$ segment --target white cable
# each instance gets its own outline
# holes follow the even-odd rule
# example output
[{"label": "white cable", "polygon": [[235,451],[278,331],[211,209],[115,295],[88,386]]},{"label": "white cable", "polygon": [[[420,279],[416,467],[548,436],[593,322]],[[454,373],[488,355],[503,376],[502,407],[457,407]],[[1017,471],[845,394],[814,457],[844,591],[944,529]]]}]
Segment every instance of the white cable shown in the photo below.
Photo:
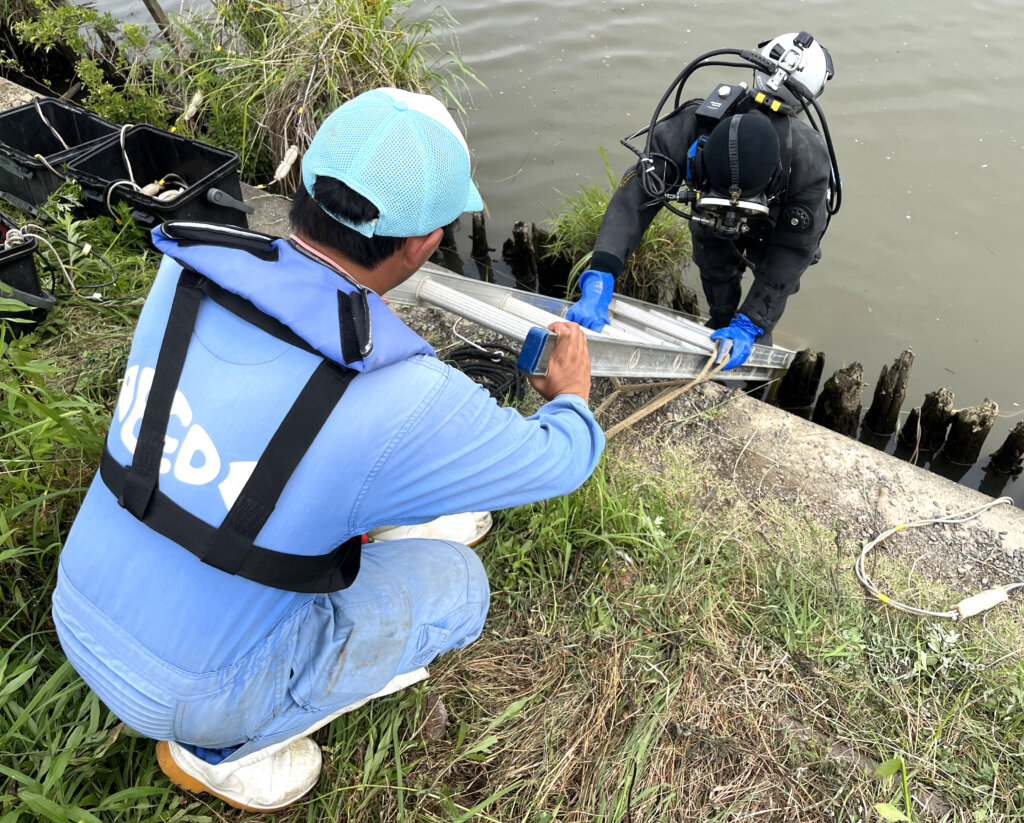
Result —
[{"label": "white cable", "polygon": [[874,547],[893,534],[904,529],[936,524],[957,524],[966,522],[999,504],[1007,503],[1013,505],[1013,500],[1009,497],[1001,497],[979,507],[947,517],[926,519],[905,524],[900,524],[886,530],[865,545],[855,563],[855,572],[860,582],[869,593],[883,603],[899,610],[921,616],[960,620],[983,612],[1007,600],[1010,592],[1024,586],[1024,581],[991,588],[968,597],[946,611],[940,612],[922,609],[892,600],[878,589],[870,579],[864,569],[864,562],[867,555]]},{"label": "white cable", "polygon": [[38,115],[43,122],[49,129],[66,151],[69,147],[60,134],[45,116],[39,103],[39,98],[33,98],[33,104]]},{"label": "white cable", "polygon": [[126,123],[120,130],[120,145],[121,147],[123,160],[130,180],[133,184],[137,185],[127,152],[125,139],[127,130],[132,126]]},{"label": "white cable", "polygon": [[20,229],[12,228],[8,230],[4,245],[6,250],[25,243],[29,239],[34,239],[39,243],[44,244],[53,254],[72,291],[77,294],[77,290],[73,279],[53,244],[43,235],[41,227],[33,224],[24,224]]}]

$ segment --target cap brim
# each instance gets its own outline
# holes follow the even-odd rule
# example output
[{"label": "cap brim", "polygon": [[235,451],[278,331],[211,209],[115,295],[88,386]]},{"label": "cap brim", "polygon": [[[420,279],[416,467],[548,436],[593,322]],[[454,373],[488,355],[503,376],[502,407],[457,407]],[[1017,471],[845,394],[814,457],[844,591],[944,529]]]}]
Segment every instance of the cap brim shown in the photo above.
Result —
[{"label": "cap brim", "polygon": [[469,184],[470,190],[464,210],[466,212],[478,212],[483,210],[483,202],[480,194],[474,183],[470,179]]}]

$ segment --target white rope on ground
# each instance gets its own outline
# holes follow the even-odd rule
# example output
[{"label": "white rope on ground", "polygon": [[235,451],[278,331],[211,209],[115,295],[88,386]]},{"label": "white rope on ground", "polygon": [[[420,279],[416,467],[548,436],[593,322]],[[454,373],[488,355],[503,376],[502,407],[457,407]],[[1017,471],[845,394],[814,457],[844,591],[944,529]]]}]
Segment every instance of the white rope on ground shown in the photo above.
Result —
[{"label": "white rope on ground", "polygon": [[959,620],[979,614],[1007,600],[1010,592],[1024,586],[1024,581],[1012,583],[988,589],[968,597],[946,611],[940,612],[918,608],[893,600],[881,592],[864,570],[865,559],[870,551],[887,538],[903,529],[935,524],[957,524],[969,521],[997,505],[1006,503],[1012,505],[1014,501],[1009,497],[1001,497],[979,507],[946,517],[925,519],[891,527],[866,544],[855,562],[855,573],[866,590],[881,602],[895,609],[919,616]]}]

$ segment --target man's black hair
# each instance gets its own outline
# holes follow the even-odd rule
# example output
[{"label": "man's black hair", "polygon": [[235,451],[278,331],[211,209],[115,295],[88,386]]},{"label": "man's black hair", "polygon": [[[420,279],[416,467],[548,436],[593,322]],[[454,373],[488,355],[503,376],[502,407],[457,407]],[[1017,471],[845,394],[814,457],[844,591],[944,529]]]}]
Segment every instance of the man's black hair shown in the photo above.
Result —
[{"label": "man's black hair", "polygon": [[301,184],[292,203],[289,215],[293,229],[312,241],[330,247],[364,268],[373,269],[396,252],[404,242],[404,238],[377,236],[366,237],[331,217],[321,206],[356,223],[360,223],[376,219],[380,211],[364,197],[344,183],[334,178],[318,177],[314,185],[315,200]]}]

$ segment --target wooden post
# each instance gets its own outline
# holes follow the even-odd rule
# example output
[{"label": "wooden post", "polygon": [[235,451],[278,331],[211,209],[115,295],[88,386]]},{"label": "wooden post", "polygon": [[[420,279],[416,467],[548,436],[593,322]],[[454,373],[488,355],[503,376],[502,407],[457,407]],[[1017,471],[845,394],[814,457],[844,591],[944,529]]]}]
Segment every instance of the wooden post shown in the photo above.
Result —
[{"label": "wooden post", "polygon": [[906,397],[911,368],[914,361],[914,353],[907,348],[894,362],[891,368],[883,366],[874,393],[872,403],[864,417],[863,426],[874,434],[887,436],[895,431],[899,413]]},{"label": "wooden post", "polygon": [[183,58],[187,58],[188,54],[187,50],[175,31],[173,29],[169,19],[160,4],[159,0],[142,0],[145,6],[156,23],[162,36],[167,40]]},{"label": "wooden post", "polygon": [[437,249],[431,256],[430,261],[458,274],[464,274],[464,263],[458,252],[455,234],[452,225],[444,226],[441,241]]},{"label": "wooden post", "polygon": [[454,229],[453,224],[444,225],[442,232],[442,238],[440,244],[440,248],[457,249],[457,241]]},{"label": "wooden post", "polygon": [[827,380],[815,405],[812,421],[820,425],[851,437],[855,436],[861,412],[861,397],[863,389],[863,369],[860,363],[854,362],[849,366],[836,372]]},{"label": "wooden post", "polygon": [[990,455],[991,460],[989,468],[997,472],[1016,475],[1022,471],[1024,451],[1024,421],[1016,424],[1004,442],[995,452]]},{"label": "wooden post", "polygon": [[953,417],[943,449],[943,454],[949,461],[963,465],[973,464],[979,457],[985,440],[995,421],[998,411],[997,403],[987,398],[981,405],[959,411]]},{"label": "wooden post", "polygon": [[538,280],[538,269],[536,256],[532,239],[532,226],[522,221],[517,221],[514,225],[512,238],[505,241],[502,251],[503,258],[510,267],[518,286],[531,291],[536,291]]},{"label": "wooden post", "polygon": [[495,276],[490,252],[494,250],[488,246],[483,212],[475,212],[472,217],[471,248],[471,256],[476,266],[479,277],[483,282],[495,282]]},{"label": "wooden post", "polygon": [[475,212],[472,216],[472,231],[471,236],[472,240],[471,255],[474,260],[481,261],[486,261],[489,266],[490,262],[489,252],[493,250],[488,247],[483,212]]},{"label": "wooden post", "polygon": [[809,408],[814,405],[825,362],[824,355],[811,349],[804,349],[796,354],[790,366],[780,382],[776,398],[777,405],[785,410]]},{"label": "wooden post", "polygon": [[934,451],[943,445],[953,414],[954,394],[946,387],[926,395],[924,401],[919,409],[914,409],[910,414],[900,433],[900,442],[912,448],[916,447],[921,451]]}]

